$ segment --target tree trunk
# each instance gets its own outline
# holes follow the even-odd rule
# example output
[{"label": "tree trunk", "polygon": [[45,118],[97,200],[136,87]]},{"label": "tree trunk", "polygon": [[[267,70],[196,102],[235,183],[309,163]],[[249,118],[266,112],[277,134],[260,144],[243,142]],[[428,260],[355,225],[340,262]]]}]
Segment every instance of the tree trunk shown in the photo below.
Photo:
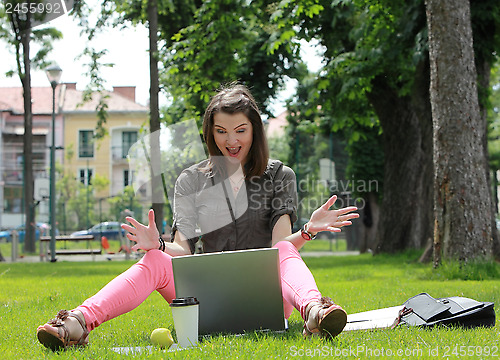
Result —
[{"label": "tree trunk", "polygon": [[433,119],[434,169],[434,265],[438,266],[442,259],[455,259],[465,262],[478,258],[491,258],[493,248],[491,191],[488,185],[485,148],[485,128],[479,107],[470,15],[470,5],[468,0],[426,0],[426,7],[429,35],[429,45],[431,78],[430,95]]},{"label": "tree trunk", "polygon": [[[150,112],[151,152],[151,161],[153,167],[157,166],[156,171],[160,170],[161,152],[160,154],[159,139],[160,126],[159,113],[159,83],[158,60],[158,7],[157,0],[149,0],[147,9],[148,15],[149,37],[150,79]],[[163,228],[163,210],[165,195],[163,191],[162,180],[161,176],[155,176],[155,172],[153,168],[151,173],[152,195],[152,208],[155,213],[155,220],[159,233],[162,234]]]},{"label": "tree trunk", "polygon": [[360,226],[360,234],[359,249],[360,253],[373,252],[376,246],[376,237],[380,215],[380,207],[377,200],[378,194],[370,191],[365,198],[365,204],[364,208],[360,211],[360,216],[362,220],[362,226]]},{"label": "tree trunk", "polygon": [[[491,189],[491,199],[492,205],[491,217],[493,245],[493,254],[495,258],[500,259],[500,240],[496,224],[496,214],[498,213],[497,196],[497,190],[498,184],[496,170],[491,175],[490,162],[490,157],[488,147],[488,127],[487,108],[481,100],[479,103],[482,122],[484,129],[484,134],[483,143],[485,155],[485,163],[486,177],[489,189]],[[491,65],[486,60],[476,56],[476,60],[478,79],[478,86],[484,90],[490,88]]]},{"label": "tree trunk", "polygon": [[391,191],[385,191],[380,210],[381,215],[377,235],[377,246],[374,252],[395,252],[410,248],[423,248],[432,234],[432,157],[431,116],[428,104],[428,86],[422,86],[428,83],[429,74],[425,69],[425,64],[421,64],[416,73],[415,83],[412,96],[402,97],[386,83],[385,77],[379,77],[372,82],[372,91],[367,95],[382,125],[385,157],[384,172],[384,188]]},{"label": "tree trunk", "polygon": [[[31,31],[28,25],[26,29],[18,28],[19,34],[21,41],[23,51],[22,60],[24,67],[23,71],[19,71],[20,76],[23,88],[24,112],[23,166],[24,205],[25,217],[25,228],[24,251],[32,253],[36,251],[35,242],[35,231],[34,196],[33,157],[32,142],[33,144],[32,131],[33,125],[31,87],[31,80],[30,43]],[[27,17],[26,24],[30,24],[30,13],[25,14]],[[19,58],[21,54],[17,54]]]}]

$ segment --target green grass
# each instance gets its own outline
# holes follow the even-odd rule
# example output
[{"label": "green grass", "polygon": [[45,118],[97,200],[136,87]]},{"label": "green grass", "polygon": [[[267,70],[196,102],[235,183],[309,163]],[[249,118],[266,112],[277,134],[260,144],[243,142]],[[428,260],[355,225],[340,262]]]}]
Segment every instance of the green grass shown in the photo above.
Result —
[{"label": "green grass", "polygon": [[[271,334],[251,333],[243,337],[227,336],[215,336],[203,340],[198,348],[170,353],[166,353],[156,349],[151,352],[126,356],[113,352],[111,347],[150,346],[149,337],[152,330],[159,327],[173,328],[173,322],[169,308],[161,296],[155,292],[141,305],[131,312],[101,325],[90,336],[90,345],[84,349],[53,353],[39,344],[36,338],[36,327],[52,318],[59,309],[75,307],[97,291],[111,279],[129,267],[132,261],[104,262],[88,262],[82,263],[63,262],[51,263],[0,263],[0,346],[2,359],[149,359],[212,359],[331,358],[417,358],[421,359],[456,358],[499,358],[500,325],[493,328],[468,330],[439,328],[431,330],[404,328],[343,333],[331,342],[319,339],[305,340],[301,338],[302,321],[296,310],[290,319],[290,330],[284,334]],[[419,254],[410,252],[402,255],[361,256],[305,258],[323,294],[331,297],[349,312],[353,313],[402,304],[408,298],[421,292],[427,292],[434,297],[463,296],[495,303],[498,317],[500,302],[500,280],[498,276],[499,264],[492,264],[485,268],[475,265],[474,273],[482,273],[483,281],[458,279],[447,270],[433,271],[430,266],[416,263]],[[460,351],[465,351],[465,356],[460,356]],[[489,350],[490,356],[483,355]]]},{"label": "green grass", "polygon": [[332,240],[326,239],[317,239],[313,241],[307,242],[301,250],[301,252],[340,252],[347,251],[347,241],[343,238],[337,238]]}]

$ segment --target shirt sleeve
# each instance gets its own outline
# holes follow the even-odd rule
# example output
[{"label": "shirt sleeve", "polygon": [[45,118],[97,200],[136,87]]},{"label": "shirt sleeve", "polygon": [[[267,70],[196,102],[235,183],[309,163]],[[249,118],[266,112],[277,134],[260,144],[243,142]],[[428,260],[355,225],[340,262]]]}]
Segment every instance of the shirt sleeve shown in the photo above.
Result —
[{"label": "shirt sleeve", "polygon": [[297,219],[297,205],[298,201],[296,183],[296,177],[294,171],[290,168],[280,163],[280,164],[273,178],[273,186],[274,194],[272,202],[272,210],[270,222],[270,228],[273,229],[276,223],[281,216],[285,214],[289,214],[292,225]]},{"label": "shirt sleeve", "polygon": [[197,220],[197,213],[195,204],[196,190],[195,186],[196,180],[192,173],[184,172],[178,177],[175,185],[174,192],[173,217],[173,223],[171,231],[172,238],[172,242],[177,231],[180,231],[188,240],[191,251],[191,253],[195,253],[195,245],[199,238],[196,233]]}]

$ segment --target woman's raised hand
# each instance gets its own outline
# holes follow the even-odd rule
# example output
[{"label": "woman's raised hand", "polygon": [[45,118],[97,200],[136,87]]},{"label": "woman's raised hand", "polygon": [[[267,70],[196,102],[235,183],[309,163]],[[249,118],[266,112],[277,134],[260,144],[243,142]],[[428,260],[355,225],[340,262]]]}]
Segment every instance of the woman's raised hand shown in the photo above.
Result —
[{"label": "woman's raised hand", "polygon": [[334,210],[330,210],[330,207],[334,204],[337,199],[337,195],[333,195],[329,200],[316,210],[312,214],[307,227],[307,231],[313,234],[323,231],[337,232],[341,232],[341,227],[350,225],[352,224],[351,220],[359,217],[359,213],[352,213],[357,210],[357,207],[353,206],[343,208]]},{"label": "woman's raised hand", "polygon": [[122,224],[123,229],[128,232],[126,235],[128,239],[136,243],[131,249],[134,251],[141,249],[146,250],[146,251],[159,248],[159,233],[156,226],[155,220],[155,216],[154,212],[151,208],[148,213],[149,225],[147,226],[140,223],[135,219],[131,217],[126,217],[126,219],[131,225],[126,224]]}]

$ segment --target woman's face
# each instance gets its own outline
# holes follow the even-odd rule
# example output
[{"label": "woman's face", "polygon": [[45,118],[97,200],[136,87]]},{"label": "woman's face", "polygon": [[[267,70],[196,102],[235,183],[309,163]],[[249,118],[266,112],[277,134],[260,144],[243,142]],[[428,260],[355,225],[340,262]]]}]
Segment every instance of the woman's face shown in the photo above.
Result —
[{"label": "woman's face", "polygon": [[248,159],[248,155],[253,142],[253,129],[250,120],[242,113],[238,113],[230,114],[222,112],[219,112],[214,115],[214,123],[213,134],[215,142],[222,154],[233,163],[240,163],[243,167]]}]

